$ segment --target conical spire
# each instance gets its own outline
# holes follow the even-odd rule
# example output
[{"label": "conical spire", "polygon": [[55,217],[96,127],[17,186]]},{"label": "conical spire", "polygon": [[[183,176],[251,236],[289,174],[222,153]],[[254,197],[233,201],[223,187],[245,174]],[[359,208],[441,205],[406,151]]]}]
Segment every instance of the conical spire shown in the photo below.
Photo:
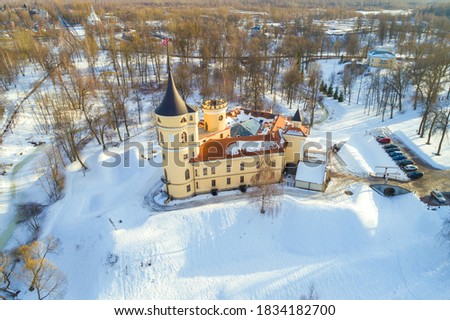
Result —
[{"label": "conical spire", "polygon": [[291,121],[302,122],[303,120],[299,110],[298,108],[296,112],[294,115],[291,120]]},{"label": "conical spire", "polygon": [[189,113],[188,107],[178,92],[172,77],[169,59],[169,55],[167,53],[167,58],[168,80],[167,87],[165,95],[162,101],[159,106],[155,109],[155,113],[162,116],[177,116]]}]

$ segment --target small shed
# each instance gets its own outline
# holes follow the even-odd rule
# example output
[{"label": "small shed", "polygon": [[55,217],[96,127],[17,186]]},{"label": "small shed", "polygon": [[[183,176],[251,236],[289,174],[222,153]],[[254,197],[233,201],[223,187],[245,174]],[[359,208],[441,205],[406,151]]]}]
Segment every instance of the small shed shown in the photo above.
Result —
[{"label": "small shed", "polygon": [[295,187],[310,190],[324,192],[326,188],[327,184],[329,180],[329,173],[326,167],[326,162],[299,162],[295,178]]}]

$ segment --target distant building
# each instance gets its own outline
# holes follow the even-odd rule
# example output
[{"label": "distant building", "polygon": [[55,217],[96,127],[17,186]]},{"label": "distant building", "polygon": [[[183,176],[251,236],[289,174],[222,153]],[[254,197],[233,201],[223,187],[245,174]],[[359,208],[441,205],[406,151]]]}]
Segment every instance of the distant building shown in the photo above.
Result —
[{"label": "distant building", "polygon": [[394,66],[396,62],[396,58],[395,54],[388,50],[381,49],[377,49],[377,50],[372,51],[368,54],[367,61],[369,66],[381,68],[390,68]]},{"label": "distant building", "polygon": [[90,25],[96,25],[102,22],[95,12],[92,6],[91,7],[90,13],[87,19],[87,23]]},{"label": "distant building", "polygon": [[227,103],[222,100],[207,100],[202,105],[203,119],[199,119],[199,110],[186,104],[178,93],[169,68],[169,77],[165,95],[160,105],[155,109],[155,113],[158,141],[162,151],[163,175],[161,179],[164,183],[168,199],[178,199],[209,192],[214,194],[221,190],[242,189],[252,185],[252,179],[258,175],[261,161],[265,161],[271,167],[272,173],[271,181],[281,182],[287,163],[295,166],[303,160],[303,151],[304,142],[309,133],[309,127],[305,126],[298,111],[291,120],[280,115],[267,112],[256,111],[239,108],[227,112]]}]

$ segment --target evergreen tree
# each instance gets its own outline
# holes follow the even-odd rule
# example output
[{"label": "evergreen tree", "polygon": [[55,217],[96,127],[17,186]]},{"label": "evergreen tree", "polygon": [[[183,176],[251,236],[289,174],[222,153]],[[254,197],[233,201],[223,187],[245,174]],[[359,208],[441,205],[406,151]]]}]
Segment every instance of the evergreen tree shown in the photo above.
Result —
[{"label": "evergreen tree", "polygon": [[338,87],[336,87],[333,95],[333,99],[336,100],[338,99]]},{"label": "evergreen tree", "polygon": [[327,93],[327,97],[332,97],[333,95],[333,89],[331,84],[328,88]]},{"label": "evergreen tree", "polygon": [[319,90],[324,93],[326,92],[326,87],[327,87],[325,83],[324,82],[323,80],[320,85],[320,86]]},{"label": "evergreen tree", "polygon": [[339,102],[343,102],[344,100],[343,92],[340,92],[338,99]]}]

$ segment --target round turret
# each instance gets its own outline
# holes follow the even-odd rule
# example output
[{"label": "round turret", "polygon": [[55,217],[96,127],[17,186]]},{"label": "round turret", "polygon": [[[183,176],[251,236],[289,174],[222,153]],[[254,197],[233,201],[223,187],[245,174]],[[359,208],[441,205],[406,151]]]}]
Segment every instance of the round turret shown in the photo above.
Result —
[{"label": "round turret", "polygon": [[217,100],[207,100],[202,104],[202,108],[204,116],[204,129],[209,132],[214,132],[224,130],[226,127],[226,118],[227,102],[221,99]]}]

